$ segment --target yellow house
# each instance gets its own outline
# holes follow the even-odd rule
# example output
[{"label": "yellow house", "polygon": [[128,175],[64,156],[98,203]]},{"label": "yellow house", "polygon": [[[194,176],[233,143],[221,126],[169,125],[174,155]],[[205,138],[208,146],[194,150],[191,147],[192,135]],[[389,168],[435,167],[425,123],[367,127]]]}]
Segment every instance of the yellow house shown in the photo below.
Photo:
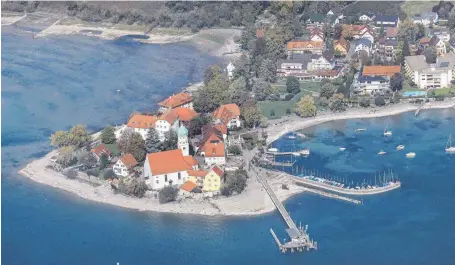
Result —
[{"label": "yellow house", "polygon": [[196,184],[200,187],[204,186],[203,185],[204,180],[205,176],[209,173],[209,171],[203,170],[188,170],[189,181],[191,181]]},{"label": "yellow house", "polygon": [[203,186],[202,188],[203,192],[218,192],[220,189],[221,183],[221,179],[224,173],[219,167],[215,165],[208,173],[204,178],[203,181]]},{"label": "yellow house", "polygon": [[334,50],[335,50],[339,51],[342,55],[346,55],[348,52],[350,47],[349,42],[348,42],[342,37],[339,38],[341,39],[334,41]]}]

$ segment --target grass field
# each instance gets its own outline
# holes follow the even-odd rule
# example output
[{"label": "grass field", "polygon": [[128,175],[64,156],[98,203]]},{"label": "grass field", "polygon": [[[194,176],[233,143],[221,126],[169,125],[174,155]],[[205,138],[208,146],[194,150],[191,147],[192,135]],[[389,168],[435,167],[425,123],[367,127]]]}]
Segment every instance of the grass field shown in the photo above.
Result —
[{"label": "grass field", "polygon": [[432,10],[433,6],[438,5],[439,1],[406,1],[401,7],[402,10],[410,17],[415,16],[413,15],[419,14],[423,12],[429,12]]},{"label": "grass field", "polygon": [[451,88],[445,88],[439,89],[435,89],[434,92],[436,96],[443,95],[447,96],[451,93],[455,94],[455,88],[453,87]]},{"label": "grass field", "polygon": [[[265,116],[269,119],[277,119],[282,117],[286,115],[286,110],[289,109],[293,114],[295,109],[295,104],[299,99],[305,95],[319,92],[321,86],[319,82],[300,82],[301,92],[296,95],[292,100],[286,101],[263,101],[259,102],[259,106],[262,113]],[[278,87],[284,91],[285,89],[285,82],[280,82],[272,86]],[[275,116],[271,116],[272,109],[275,113]]]}]

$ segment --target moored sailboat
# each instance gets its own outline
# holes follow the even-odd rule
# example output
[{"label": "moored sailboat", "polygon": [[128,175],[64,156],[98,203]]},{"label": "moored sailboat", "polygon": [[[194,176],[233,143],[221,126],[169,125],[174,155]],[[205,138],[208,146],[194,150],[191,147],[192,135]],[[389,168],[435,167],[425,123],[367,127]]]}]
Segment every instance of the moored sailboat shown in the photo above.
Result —
[{"label": "moored sailboat", "polygon": [[452,140],[451,135],[450,133],[447,144],[446,145],[445,151],[448,153],[455,153],[455,147],[453,146],[452,145]]}]

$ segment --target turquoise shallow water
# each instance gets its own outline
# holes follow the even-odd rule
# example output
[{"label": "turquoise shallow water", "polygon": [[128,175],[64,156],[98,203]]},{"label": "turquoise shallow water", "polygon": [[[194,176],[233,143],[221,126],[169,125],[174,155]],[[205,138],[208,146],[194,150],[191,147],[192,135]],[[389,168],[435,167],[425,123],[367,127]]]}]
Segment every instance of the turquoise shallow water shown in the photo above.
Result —
[{"label": "turquoise shallow water", "polygon": [[[57,37],[34,40],[29,33],[18,32],[13,28],[3,27],[2,44],[2,263],[7,264],[163,264],[437,264],[453,264],[455,244],[455,156],[445,155],[443,149],[449,132],[455,133],[455,114],[453,110],[423,111],[417,119],[410,113],[387,118],[329,123],[304,130],[312,139],[301,143],[281,139],[275,144],[284,149],[299,145],[310,147],[313,155],[298,162],[300,166],[359,181],[391,167],[404,184],[401,189],[385,194],[364,198],[364,206],[358,206],[307,194],[296,196],[287,201],[286,205],[294,219],[309,225],[310,235],[319,242],[320,250],[308,254],[280,255],[268,230],[271,226],[283,238],[285,225],[276,213],[255,217],[224,218],[137,212],[83,200],[73,195],[31,182],[17,175],[17,169],[48,151],[47,138],[52,131],[68,127],[76,123],[86,123],[94,130],[109,122],[122,123],[132,109],[152,109],[156,97],[168,95],[187,83],[200,80],[204,67],[217,60],[182,45],[144,45],[124,40],[114,42],[75,36]],[[397,144],[405,144],[408,151],[416,151],[417,157],[412,160],[404,159],[404,152],[398,153],[394,150]],[[380,135],[386,123],[393,132],[393,137],[387,141]],[[368,128],[368,132],[361,134],[352,133],[358,127]],[[390,153],[382,158],[375,155],[381,148]],[[342,146],[348,148],[343,154],[337,150]],[[115,92],[121,88],[121,97]]]}]

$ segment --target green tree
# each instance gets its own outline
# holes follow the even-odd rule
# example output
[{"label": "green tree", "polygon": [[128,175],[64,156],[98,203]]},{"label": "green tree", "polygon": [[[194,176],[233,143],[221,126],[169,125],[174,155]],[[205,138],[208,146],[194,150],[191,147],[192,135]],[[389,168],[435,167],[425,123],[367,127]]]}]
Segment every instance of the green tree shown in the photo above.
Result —
[{"label": "green tree", "polygon": [[424,51],[425,58],[427,63],[429,64],[433,64],[436,63],[437,57],[437,51],[435,47],[429,46]]},{"label": "green tree", "polygon": [[247,173],[244,169],[241,169],[237,170],[232,174],[227,175],[226,182],[226,183],[228,187],[231,192],[231,194],[235,192],[235,193],[240,194],[245,188],[247,184],[246,185],[247,177]]},{"label": "green tree", "polygon": [[238,76],[237,78],[233,80],[229,86],[228,92],[229,96],[228,95],[229,100],[227,100],[231,103],[234,103],[240,106],[244,104],[249,98],[248,90],[246,79],[244,76]]},{"label": "green tree", "polygon": [[266,58],[268,59],[263,59],[260,64],[258,71],[258,77],[268,82],[275,82],[276,80],[276,66],[274,62],[270,59]]},{"label": "green tree", "polygon": [[108,169],[103,173],[103,177],[106,181],[107,179],[111,179],[115,178],[115,175],[113,170],[112,169]]},{"label": "green tree", "polygon": [[270,110],[270,115],[271,117],[275,116],[275,110],[273,109]]},{"label": "green tree", "polygon": [[416,26],[416,33],[415,35],[416,39],[420,39],[425,36],[425,28],[423,24],[419,23],[417,23]]},{"label": "green tree", "polygon": [[165,138],[162,145],[163,151],[174,150],[178,148],[178,136],[176,132],[172,130],[169,131],[165,133]]},{"label": "green tree", "polygon": [[402,89],[402,84],[404,80],[404,79],[400,73],[395,73],[392,77],[390,81],[390,86],[392,90],[392,91],[396,92]]},{"label": "green tree", "polygon": [[72,127],[68,135],[68,139],[70,144],[77,148],[80,148],[89,144],[91,137],[86,130],[86,129],[85,125],[79,124]]},{"label": "green tree", "polygon": [[226,149],[228,149],[228,153],[235,155],[240,155],[242,154],[242,150],[239,145],[231,145]]},{"label": "green tree", "polygon": [[119,149],[122,153],[131,153],[138,162],[144,161],[146,153],[145,148],[145,142],[142,137],[139,133],[133,131],[133,130],[129,128],[124,130],[121,136],[117,141],[117,145]]},{"label": "green tree", "polygon": [[57,147],[61,147],[69,145],[68,133],[65,131],[56,131],[55,133],[50,136],[50,140],[51,146]]},{"label": "green tree", "polygon": [[266,98],[270,96],[273,94],[273,90],[270,84],[266,81],[262,79],[257,79],[259,80],[256,80],[253,86],[253,92],[255,96],[255,97],[258,101],[262,101],[268,99]]},{"label": "green tree", "polygon": [[307,95],[302,98],[296,103],[295,110],[297,114],[298,115],[302,117],[311,117],[316,115],[316,107],[314,103],[314,101],[312,97],[308,95]]},{"label": "green tree", "polygon": [[320,97],[323,98],[321,97],[328,99],[332,97],[334,95],[335,91],[335,87],[330,83],[326,83],[322,85],[320,92]]},{"label": "green tree", "polygon": [[65,167],[75,164],[77,162],[77,158],[74,155],[74,147],[72,146],[64,146],[59,148],[56,162]]},{"label": "green tree", "polygon": [[109,144],[111,144],[115,142],[116,140],[115,134],[115,130],[112,126],[108,125],[102,130],[101,135],[101,139],[102,143]]},{"label": "green tree", "polygon": [[77,155],[77,159],[80,165],[81,164],[82,164],[84,169],[89,169],[95,167],[97,163],[97,160],[95,156],[92,152],[85,150],[81,150]]},{"label": "green tree", "polygon": [[345,98],[343,94],[335,94],[330,98],[329,103],[329,108],[334,112],[341,112],[346,110],[346,102]]},{"label": "green tree", "polygon": [[177,187],[171,186],[166,186],[160,190],[158,196],[159,198],[159,202],[162,204],[174,201],[176,200],[179,191]]},{"label": "green tree", "polygon": [[375,105],[378,106],[384,106],[385,104],[385,100],[383,96],[379,96],[375,97]]},{"label": "green tree", "polygon": [[155,128],[149,128],[145,142],[145,149],[147,153],[153,153],[160,152],[162,149],[162,144],[159,138],[159,135]]},{"label": "green tree", "polygon": [[202,115],[196,117],[190,121],[189,132],[189,136],[192,137],[198,135],[200,135],[202,132],[202,127],[212,121],[211,120],[209,117],[203,116]]},{"label": "green tree", "polygon": [[204,80],[204,85],[208,85],[211,81],[217,78],[219,78],[220,75],[223,75],[223,72],[220,66],[216,64],[210,66],[204,70],[203,78]]},{"label": "green tree", "polygon": [[243,106],[241,109],[241,115],[244,121],[244,125],[248,128],[252,128],[257,126],[261,120],[262,115],[257,105],[253,105],[249,106]]},{"label": "green tree", "polygon": [[364,97],[360,99],[359,104],[362,107],[369,107],[370,105],[370,101],[369,97]]},{"label": "green tree", "polygon": [[286,78],[286,88],[287,92],[292,94],[296,94],[300,92],[300,84],[297,78],[293,76],[290,76]]},{"label": "green tree", "polygon": [[104,153],[102,153],[100,157],[100,161],[99,159],[100,164],[99,167],[101,170],[106,168],[110,162],[108,156]]}]

